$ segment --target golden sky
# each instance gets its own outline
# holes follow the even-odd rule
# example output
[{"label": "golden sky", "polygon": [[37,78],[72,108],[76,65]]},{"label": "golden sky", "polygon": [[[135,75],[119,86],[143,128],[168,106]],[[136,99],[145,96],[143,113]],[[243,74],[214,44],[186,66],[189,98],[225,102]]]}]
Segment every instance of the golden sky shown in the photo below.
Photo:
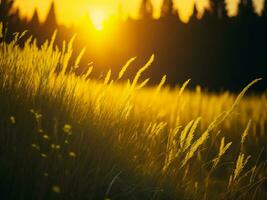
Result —
[{"label": "golden sky", "polygon": [[[93,18],[100,18],[97,20],[102,20],[107,17],[111,15],[115,16],[118,12],[118,4],[122,5],[123,15],[124,17],[129,15],[136,18],[138,15],[138,11],[141,0],[54,0],[56,7],[57,16],[59,22],[68,25],[73,23],[77,24],[86,13]],[[52,1],[53,0],[15,0],[15,7],[19,8],[22,16],[26,16],[29,18],[31,17],[35,8],[37,8],[38,12],[42,21],[45,19],[46,15]],[[208,5],[208,0],[174,0],[175,7],[179,9],[179,14],[183,21],[187,21],[192,12],[194,1],[197,1],[197,6],[200,12]],[[238,4],[239,0],[227,0],[228,4],[229,14],[232,15],[235,13],[237,2]],[[160,7],[163,0],[151,0],[154,5],[155,11],[153,16],[158,17],[160,12]],[[257,10],[260,11],[264,0],[254,0],[255,5]]]}]

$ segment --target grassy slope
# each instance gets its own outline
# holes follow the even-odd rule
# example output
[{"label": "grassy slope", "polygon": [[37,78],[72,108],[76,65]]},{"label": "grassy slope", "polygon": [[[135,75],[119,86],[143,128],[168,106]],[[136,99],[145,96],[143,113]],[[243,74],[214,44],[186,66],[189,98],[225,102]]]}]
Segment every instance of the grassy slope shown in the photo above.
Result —
[{"label": "grassy slope", "polygon": [[88,79],[90,70],[82,77],[77,77],[72,73],[65,73],[71,53],[72,41],[61,50],[53,47],[53,37],[50,42],[45,43],[41,49],[37,48],[34,41],[30,39],[23,49],[18,48],[16,38],[12,44],[0,43],[0,50],[0,178],[1,194],[7,199],[117,199],[215,199],[250,199],[254,198],[263,199],[265,195],[264,182],[266,174],[265,166],[266,152],[262,149],[266,144],[266,116],[267,104],[266,95],[244,98],[240,101],[231,93],[209,94],[198,89],[194,92],[184,91],[184,87],[174,89],[162,88],[165,78],[156,88],[143,88],[144,84],[139,80],[143,71],[152,64],[153,56],[130,83],[116,83],[128,66],[124,67],[120,75],[112,81],[110,71],[102,82]]}]

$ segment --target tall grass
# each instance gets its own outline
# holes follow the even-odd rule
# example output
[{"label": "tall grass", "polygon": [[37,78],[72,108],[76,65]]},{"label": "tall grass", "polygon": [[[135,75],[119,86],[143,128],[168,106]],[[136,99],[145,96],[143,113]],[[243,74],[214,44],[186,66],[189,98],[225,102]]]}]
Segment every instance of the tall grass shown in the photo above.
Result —
[{"label": "tall grass", "polygon": [[262,199],[266,197],[265,181],[266,173],[265,165],[266,153],[263,148],[266,144],[266,115],[267,105],[266,94],[256,96],[244,97],[246,91],[255,84],[259,79],[252,82],[238,95],[227,92],[216,94],[207,93],[197,86],[196,91],[185,90],[190,81],[174,89],[164,86],[166,75],[156,87],[145,87],[149,79],[140,80],[144,71],[152,64],[154,56],[139,70],[133,80],[124,83],[119,81],[135,58],[130,59],[121,70],[116,79],[112,81],[112,70],[108,71],[106,76],[101,82],[90,78],[92,67],[79,77],[75,76],[75,70],[79,69],[79,63],[84,51],[77,58],[74,66],[70,66],[69,61],[72,55],[72,46],[74,38],[67,44],[64,42],[61,49],[54,45],[56,33],[38,49],[35,39],[29,38],[23,48],[19,48],[18,41],[26,35],[17,33],[13,41],[9,44],[2,42],[0,46],[0,140],[0,190],[4,199]]}]

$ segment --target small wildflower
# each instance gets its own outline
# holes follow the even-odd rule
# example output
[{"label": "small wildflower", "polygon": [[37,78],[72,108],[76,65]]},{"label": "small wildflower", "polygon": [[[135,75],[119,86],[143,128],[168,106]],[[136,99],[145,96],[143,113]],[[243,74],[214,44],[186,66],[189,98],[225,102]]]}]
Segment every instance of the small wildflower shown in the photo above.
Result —
[{"label": "small wildflower", "polygon": [[48,135],[44,134],[43,137],[44,139],[49,140],[50,139]]},{"label": "small wildflower", "polygon": [[45,177],[48,177],[48,173],[46,171],[44,174]]},{"label": "small wildflower", "polygon": [[11,116],[10,119],[11,123],[14,124],[16,123],[15,117],[13,116]]},{"label": "small wildflower", "polygon": [[65,144],[69,144],[69,141],[67,140],[64,141]]},{"label": "small wildflower", "polygon": [[43,153],[42,152],[41,157],[46,158],[47,158],[47,155]]},{"label": "small wildflower", "polygon": [[74,152],[70,152],[69,155],[71,157],[76,157],[76,154]]},{"label": "small wildflower", "polygon": [[35,118],[38,119],[42,118],[42,114],[37,113],[33,113],[35,114]]},{"label": "small wildflower", "polygon": [[61,147],[59,146],[61,145],[51,144],[51,148],[53,149],[60,150]]},{"label": "small wildflower", "polygon": [[69,133],[70,135],[72,127],[70,125],[66,124],[65,124],[63,128],[63,130],[65,133]]},{"label": "small wildflower", "polygon": [[34,143],[30,146],[33,146],[31,147],[39,151],[40,149],[40,147],[36,144]]},{"label": "small wildflower", "polygon": [[39,129],[38,132],[40,133],[44,133],[44,130],[43,129]]},{"label": "small wildflower", "polygon": [[61,193],[61,190],[59,186],[55,185],[53,185],[51,189],[53,192],[58,194]]}]

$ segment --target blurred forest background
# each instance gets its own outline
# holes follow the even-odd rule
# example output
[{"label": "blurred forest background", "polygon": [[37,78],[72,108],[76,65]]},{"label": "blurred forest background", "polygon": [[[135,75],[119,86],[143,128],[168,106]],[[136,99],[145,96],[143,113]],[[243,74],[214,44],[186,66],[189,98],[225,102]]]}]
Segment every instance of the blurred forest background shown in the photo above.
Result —
[{"label": "blurred forest background", "polygon": [[[160,19],[153,18],[153,6],[150,0],[143,0],[140,5],[139,18],[135,19],[130,18],[124,19],[120,18],[112,19],[113,27],[102,30],[97,30],[89,16],[85,16],[80,25],[67,26],[58,24],[56,10],[61,8],[56,8],[53,2],[45,20],[41,22],[36,9],[31,19],[22,18],[19,9],[13,9],[14,0],[2,0],[0,6],[0,21],[4,21],[4,26],[7,30],[4,39],[9,42],[13,37],[13,33],[28,30],[27,34],[36,37],[39,45],[51,37],[54,31],[58,30],[56,43],[61,49],[64,40],[68,41],[73,35],[77,34],[75,41],[72,63],[85,46],[86,51],[76,74],[80,74],[93,64],[94,68],[94,75],[96,79],[111,69],[114,74],[119,71],[129,58],[137,56],[134,66],[126,73],[126,78],[132,77],[145,62],[151,54],[155,53],[156,59],[152,67],[148,70],[147,75],[151,77],[150,84],[158,83],[165,73],[168,77],[168,84],[173,86],[190,78],[192,79],[191,88],[200,85],[212,91],[228,90],[238,91],[248,82],[258,77],[266,78],[267,72],[267,0],[265,1],[262,13],[256,13],[252,0],[240,0],[237,15],[230,18],[227,14],[226,0],[210,0],[210,5],[200,17],[196,5],[188,23],[181,22],[177,8],[175,9],[172,0],[163,0]],[[254,88],[254,91],[262,91],[266,89],[267,81],[264,80]],[[20,40],[22,46],[26,38]]]}]

